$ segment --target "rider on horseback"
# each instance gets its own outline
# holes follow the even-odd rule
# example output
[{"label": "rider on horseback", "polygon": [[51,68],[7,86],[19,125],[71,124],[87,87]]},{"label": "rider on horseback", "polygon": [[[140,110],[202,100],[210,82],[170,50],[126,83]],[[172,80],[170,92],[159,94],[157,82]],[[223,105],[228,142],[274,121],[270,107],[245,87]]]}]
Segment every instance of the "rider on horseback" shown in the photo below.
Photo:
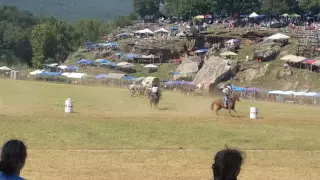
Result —
[{"label": "rider on horseback", "polygon": [[224,108],[227,108],[228,106],[228,102],[232,93],[233,93],[233,90],[231,84],[227,84],[223,89],[222,91],[225,95],[224,100]]},{"label": "rider on horseback", "polygon": [[161,97],[160,96],[159,92],[159,88],[157,84],[153,84],[155,85],[152,85],[151,91],[151,95],[156,95],[157,98]]}]

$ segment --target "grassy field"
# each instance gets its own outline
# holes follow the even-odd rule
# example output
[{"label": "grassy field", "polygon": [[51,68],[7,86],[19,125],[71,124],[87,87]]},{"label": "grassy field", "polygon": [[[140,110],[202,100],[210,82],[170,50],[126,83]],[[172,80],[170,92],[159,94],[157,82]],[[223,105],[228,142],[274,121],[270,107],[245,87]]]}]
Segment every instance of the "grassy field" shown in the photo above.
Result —
[{"label": "grassy field", "polygon": [[[242,149],[247,155],[240,179],[253,180],[287,180],[296,179],[315,180],[319,178],[320,166],[318,161],[320,157],[320,128],[319,109],[312,107],[249,101],[243,101],[239,103],[237,109],[241,118],[231,118],[225,111],[218,117],[208,109],[212,99],[208,97],[184,97],[177,93],[165,92],[158,111],[150,109],[146,99],[130,98],[127,90],[114,88],[67,85],[21,81],[0,80],[0,142],[4,143],[7,139],[16,138],[24,140],[28,146],[28,157],[26,166],[22,173],[25,178],[30,179],[58,180],[65,179],[96,179],[100,180],[109,179],[184,179],[209,179],[213,176],[210,168],[214,153],[226,145]],[[70,96],[74,101],[76,114],[64,114],[64,100]],[[251,120],[247,118],[250,105],[259,107],[261,120]]]}]

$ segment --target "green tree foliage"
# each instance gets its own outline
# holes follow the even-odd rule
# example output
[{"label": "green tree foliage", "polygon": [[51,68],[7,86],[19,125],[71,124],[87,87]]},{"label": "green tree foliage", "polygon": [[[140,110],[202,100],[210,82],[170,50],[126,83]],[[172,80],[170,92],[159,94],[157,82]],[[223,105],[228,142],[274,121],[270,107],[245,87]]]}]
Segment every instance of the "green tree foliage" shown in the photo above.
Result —
[{"label": "green tree foliage", "polygon": [[160,1],[158,0],[133,0],[133,8],[137,14],[141,16],[143,20],[147,15],[159,15],[159,11]]},{"label": "green tree foliage", "polygon": [[33,52],[32,62],[34,67],[38,68],[43,66],[44,62],[47,57],[46,51],[47,52],[51,46],[49,46],[53,41],[53,35],[54,35],[50,25],[48,24],[38,24],[32,31],[32,41],[31,41]]},{"label": "green tree foliage", "polygon": [[212,12],[213,12],[215,3],[215,1],[209,0],[204,0],[200,1],[194,0],[165,0],[164,2],[166,15],[169,16],[174,16],[181,17],[185,19],[189,19],[191,17],[202,14],[206,14]]},{"label": "green tree foliage", "polygon": [[302,9],[306,10],[304,11],[308,11],[319,12],[320,10],[320,0],[301,0],[300,2]]}]

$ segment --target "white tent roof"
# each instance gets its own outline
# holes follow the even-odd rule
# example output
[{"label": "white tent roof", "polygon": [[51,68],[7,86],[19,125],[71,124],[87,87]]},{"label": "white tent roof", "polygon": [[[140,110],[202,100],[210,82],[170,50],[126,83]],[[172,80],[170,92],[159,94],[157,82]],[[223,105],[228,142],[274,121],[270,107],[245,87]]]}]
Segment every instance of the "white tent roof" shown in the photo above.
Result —
[{"label": "white tent roof", "polygon": [[249,15],[250,18],[254,18],[260,16],[256,13],[254,12]]},{"label": "white tent roof", "polygon": [[73,78],[80,79],[86,75],[85,73],[75,73],[71,72],[73,73],[64,73],[61,75],[68,77],[69,78]]},{"label": "white tent roof", "polygon": [[1,68],[0,66],[0,70],[6,71],[10,71],[11,69],[6,66],[2,66]]},{"label": "white tent roof", "polygon": [[153,64],[149,64],[143,67],[147,68],[157,68],[157,66]]},{"label": "white tent roof", "polygon": [[61,69],[63,70],[67,68],[69,66],[64,65],[61,65],[57,67]]},{"label": "white tent roof", "polygon": [[266,39],[273,40],[288,39],[291,37],[280,33],[276,33],[278,34],[275,34],[266,38]]},{"label": "white tent roof", "polygon": [[116,65],[118,66],[123,66],[131,63],[125,62],[121,62]]},{"label": "white tent roof", "polygon": [[45,71],[43,70],[35,70],[35,71],[28,73],[31,75],[36,75],[41,73]]},{"label": "white tent roof", "polygon": [[155,31],[155,33],[169,33],[169,31],[163,28],[160,29]]},{"label": "white tent roof", "polygon": [[145,34],[154,34],[154,32],[153,32],[147,28],[143,30]]},{"label": "white tent roof", "polygon": [[224,52],[219,55],[221,56],[236,56],[237,54],[233,52],[229,51],[225,52]]},{"label": "white tent roof", "polygon": [[47,66],[52,67],[58,66],[58,63],[54,63],[50,64],[45,65]]},{"label": "white tent roof", "polygon": [[140,34],[154,34],[152,31],[147,28],[145,29],[136,31],[135,33]]},{"label": "white tent roof", "polygon": [[182,32],[179,33],[175,36],[182,37],[187,36]]},{"label": "white tent roof", "polygon": [[291,55],[287,55],[281,58],[281,60],[286,61],[294,62],[295,63],[301,62],[306,59],[305,57],[292,55],[290,54]]}]

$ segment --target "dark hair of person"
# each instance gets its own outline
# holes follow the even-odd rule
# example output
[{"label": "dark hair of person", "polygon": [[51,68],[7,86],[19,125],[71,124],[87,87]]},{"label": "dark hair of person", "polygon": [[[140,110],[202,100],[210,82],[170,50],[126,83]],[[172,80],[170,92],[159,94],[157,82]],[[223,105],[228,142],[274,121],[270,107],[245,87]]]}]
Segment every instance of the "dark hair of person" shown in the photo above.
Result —
[{"label": "dark hair of person", "polygon": [[22,141],[18,140],[10,140],[4,144],[1,151],[0,164],[0,170],[2,173],[9,174],[15,174],[19,175],[20,171],[23,167],[24,166],[27,155],[27,152],[25,144]]},{"label": "dark hair of person", "polygon": [[244,153],[239,150],[235,149],[232,149],[227,147],[227,148],[218,152],[217,153],[214,158],[214,164],[212,165],[214,180],[237,180],[237,176],[239,175],[242,163],[243,163],[244,155],[245,157]]}]

